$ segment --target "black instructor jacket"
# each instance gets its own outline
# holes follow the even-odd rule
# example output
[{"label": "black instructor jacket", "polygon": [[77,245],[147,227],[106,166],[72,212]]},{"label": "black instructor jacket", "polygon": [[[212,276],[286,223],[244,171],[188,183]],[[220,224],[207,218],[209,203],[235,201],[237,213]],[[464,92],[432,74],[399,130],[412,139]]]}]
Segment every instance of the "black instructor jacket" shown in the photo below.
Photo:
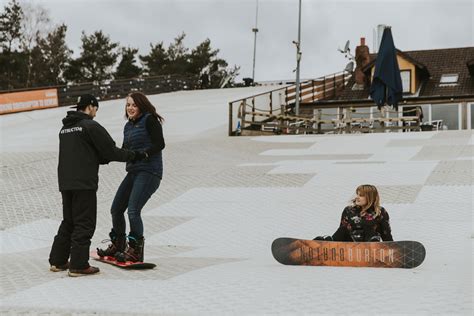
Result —
[{"label": "black instructor jacket", "polygon": [[59,191],[74,190],[98,190],[98,176],[99,164],[106,164],[112,161],[129,161],[133,159],[135,155],[133,151],[117,148],[114,141],[106,130],[86,113],[78,111],[69,111],[63,120],[63,126],[59,133],[59,154],[58,175]]}]

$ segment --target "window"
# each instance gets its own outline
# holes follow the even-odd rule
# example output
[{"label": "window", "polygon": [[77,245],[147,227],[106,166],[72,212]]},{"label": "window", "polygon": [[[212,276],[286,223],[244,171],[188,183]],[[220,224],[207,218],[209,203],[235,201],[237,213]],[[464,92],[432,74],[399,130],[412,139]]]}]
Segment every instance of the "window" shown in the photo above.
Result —
[{"label": "window", "polygon": [[444,74],[441,76],[440,83],[443,84],[453,84],[458,82],[458,79],[459,75],[457,74]]},{"label": "window", "polygon": [[411,71],[409,70],[404,70],[400,71],[402,81],[403,93],[410,93],[411,91]]}]

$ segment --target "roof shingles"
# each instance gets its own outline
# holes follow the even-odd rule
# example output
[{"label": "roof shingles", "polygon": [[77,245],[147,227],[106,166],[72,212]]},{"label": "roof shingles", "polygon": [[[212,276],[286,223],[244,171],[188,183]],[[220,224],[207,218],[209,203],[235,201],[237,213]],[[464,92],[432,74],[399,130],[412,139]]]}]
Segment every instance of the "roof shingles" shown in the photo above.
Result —
[{"label": "roof shingles", "polygon": [[[474,77],[469,74],[468,62],[474,59],[474,47],[466,47],[462,48],[454,48],[430,50],[408,51],[402,53],[420,64],[424,65],[429,73],[429,78],[422,79],[422,86],[419,95],[421,97],[450,96],[474,95]],[[349,81],[346,87],[335,100],[368,100],[370,87],[366,86],[363,90],[353,90],[352,88],[355,82],[353,76]],[[451,85],[440,86],[440,79],[443,74],[458,74],[459,76],[457,84]],[[370,54],[371,59],[375,60],[377,54]]]}]

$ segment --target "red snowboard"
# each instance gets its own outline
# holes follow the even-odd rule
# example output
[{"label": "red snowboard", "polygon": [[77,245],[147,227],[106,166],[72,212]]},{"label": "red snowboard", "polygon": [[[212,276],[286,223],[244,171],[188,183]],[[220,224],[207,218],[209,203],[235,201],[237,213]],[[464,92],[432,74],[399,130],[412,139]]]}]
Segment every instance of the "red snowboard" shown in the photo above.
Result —
[{"label": "red snowboard", "polygon": [[131,261],[123,262],[118,262],[115,258],[110,256],[100,257],[97,253],[97,251],[93,251],[90,253],[90,257],[95,260],[116,266],[125,269],[152,269],[156,267],[156,264],[151,263],[137,262],[129,262]]}]

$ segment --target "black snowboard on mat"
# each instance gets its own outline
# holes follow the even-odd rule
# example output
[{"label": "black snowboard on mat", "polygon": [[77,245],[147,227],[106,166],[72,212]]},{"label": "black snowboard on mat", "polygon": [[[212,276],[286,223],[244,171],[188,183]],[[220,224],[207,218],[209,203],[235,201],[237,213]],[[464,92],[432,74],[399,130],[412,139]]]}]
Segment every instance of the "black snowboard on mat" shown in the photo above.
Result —
[{"label": "black snowboard on mat", "polygon": [[102,257],[98,255],[96,251],[92,251],[90,254],[90,257],[95,260],[116,266],[125,269],[152,269],[156,267],[156,264],[151,263],[139,262],[133,262],[129,261],[125,262],[118,262],[115,258],[110,256],[106,256]]},{"label": "black snowboard on mat", "polygon": [[423,262],[426,254],[426,250],[420,242],[414,241],[367,242],[343,242],[307,240],[290,238],[279,238],[273,241],[272,248],[272,253],[275,259],[280,263],[286,265],[329,266],[364,267],[397,268],[403,268],[408,269],[417,267]]}]

